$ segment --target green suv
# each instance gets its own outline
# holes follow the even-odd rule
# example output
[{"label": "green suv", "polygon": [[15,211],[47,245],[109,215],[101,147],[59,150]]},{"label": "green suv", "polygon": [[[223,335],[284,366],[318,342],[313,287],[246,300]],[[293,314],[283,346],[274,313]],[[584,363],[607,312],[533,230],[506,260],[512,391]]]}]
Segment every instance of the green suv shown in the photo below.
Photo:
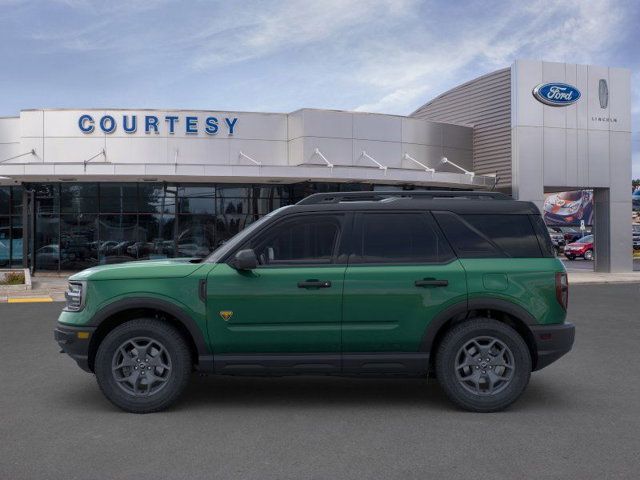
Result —
[{"label": "green suv", "polygon": [[451,401],[468,410],[485,412],[504,409],[523,393],[532,372],[548,365],[572,349],[575,326],[565,322],[568,296],[567,275],[557,258],[537,206],[496,193],[426,191],[422,192],[372,192],[315,194],[292,206],[283,207],[253,223],[204,259],[181,259],[138,262],[90,268],[70,277],[66,304],[54,334],[58,343],[84,370],[95,373],[99,387],[110,401],[125,411],[143,413],[161,410],[172,404],[183,391],[193,371],[226,375],[252,375],[435,376]]}]

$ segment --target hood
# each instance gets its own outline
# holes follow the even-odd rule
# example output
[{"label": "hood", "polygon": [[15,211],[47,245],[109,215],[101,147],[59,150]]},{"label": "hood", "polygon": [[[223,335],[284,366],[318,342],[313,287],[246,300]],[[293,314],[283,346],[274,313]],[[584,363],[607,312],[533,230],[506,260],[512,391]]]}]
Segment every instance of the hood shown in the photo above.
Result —
[{"label": "hood", "polygon": [[130,279],[171,278],[179,278],[188,276],[203,265],[203,263],[191,263],[196,259],[184,258],[179,259],[169,259],[142,261],[136,261],[117,264],[96,266],[77,273],[71,276],[69,280],[79,281],[86,280],[107,280]]}]

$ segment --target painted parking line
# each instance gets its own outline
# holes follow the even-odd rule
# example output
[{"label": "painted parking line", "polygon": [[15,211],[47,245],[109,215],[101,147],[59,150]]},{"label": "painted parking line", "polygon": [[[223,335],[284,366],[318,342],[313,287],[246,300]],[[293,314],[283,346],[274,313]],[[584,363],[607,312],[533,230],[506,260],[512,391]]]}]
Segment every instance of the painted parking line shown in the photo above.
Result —
[{"label": "painted parking line", "polygon": [[48,296],[46,297],[11,297],[7,298],[7,303],[34,303],[49,302],[53,302],[53,299]]}]

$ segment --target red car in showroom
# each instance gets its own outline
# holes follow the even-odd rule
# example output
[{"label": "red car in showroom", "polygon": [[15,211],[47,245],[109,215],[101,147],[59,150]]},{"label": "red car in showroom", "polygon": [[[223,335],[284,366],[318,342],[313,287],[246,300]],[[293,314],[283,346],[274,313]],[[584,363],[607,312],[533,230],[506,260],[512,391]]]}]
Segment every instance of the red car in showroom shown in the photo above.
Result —
[{"label": "red car in showroom", "polygon": [[594,259],[593,242],[594,238],[593,235],[588,235],[579,239],[575,242],[567,244],[564,249],[564,253],[566,257],[570,260],[575,260],[575,258],[580,257],[590,261]]}]

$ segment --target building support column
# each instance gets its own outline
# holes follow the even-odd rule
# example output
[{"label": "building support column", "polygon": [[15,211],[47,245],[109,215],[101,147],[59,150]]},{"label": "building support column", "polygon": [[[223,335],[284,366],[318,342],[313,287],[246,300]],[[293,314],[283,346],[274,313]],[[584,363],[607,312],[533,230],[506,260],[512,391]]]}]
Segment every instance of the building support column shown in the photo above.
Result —
[{"label": "building support column", "polygon": [[629,272],[633,270],[631,214],[631,199],[620,201],[612,201],[609,188],[595,188],[594,193],[594,223],[593,230],[595,241],[594,250],[595,262],[594,271],[599,272]]}]

